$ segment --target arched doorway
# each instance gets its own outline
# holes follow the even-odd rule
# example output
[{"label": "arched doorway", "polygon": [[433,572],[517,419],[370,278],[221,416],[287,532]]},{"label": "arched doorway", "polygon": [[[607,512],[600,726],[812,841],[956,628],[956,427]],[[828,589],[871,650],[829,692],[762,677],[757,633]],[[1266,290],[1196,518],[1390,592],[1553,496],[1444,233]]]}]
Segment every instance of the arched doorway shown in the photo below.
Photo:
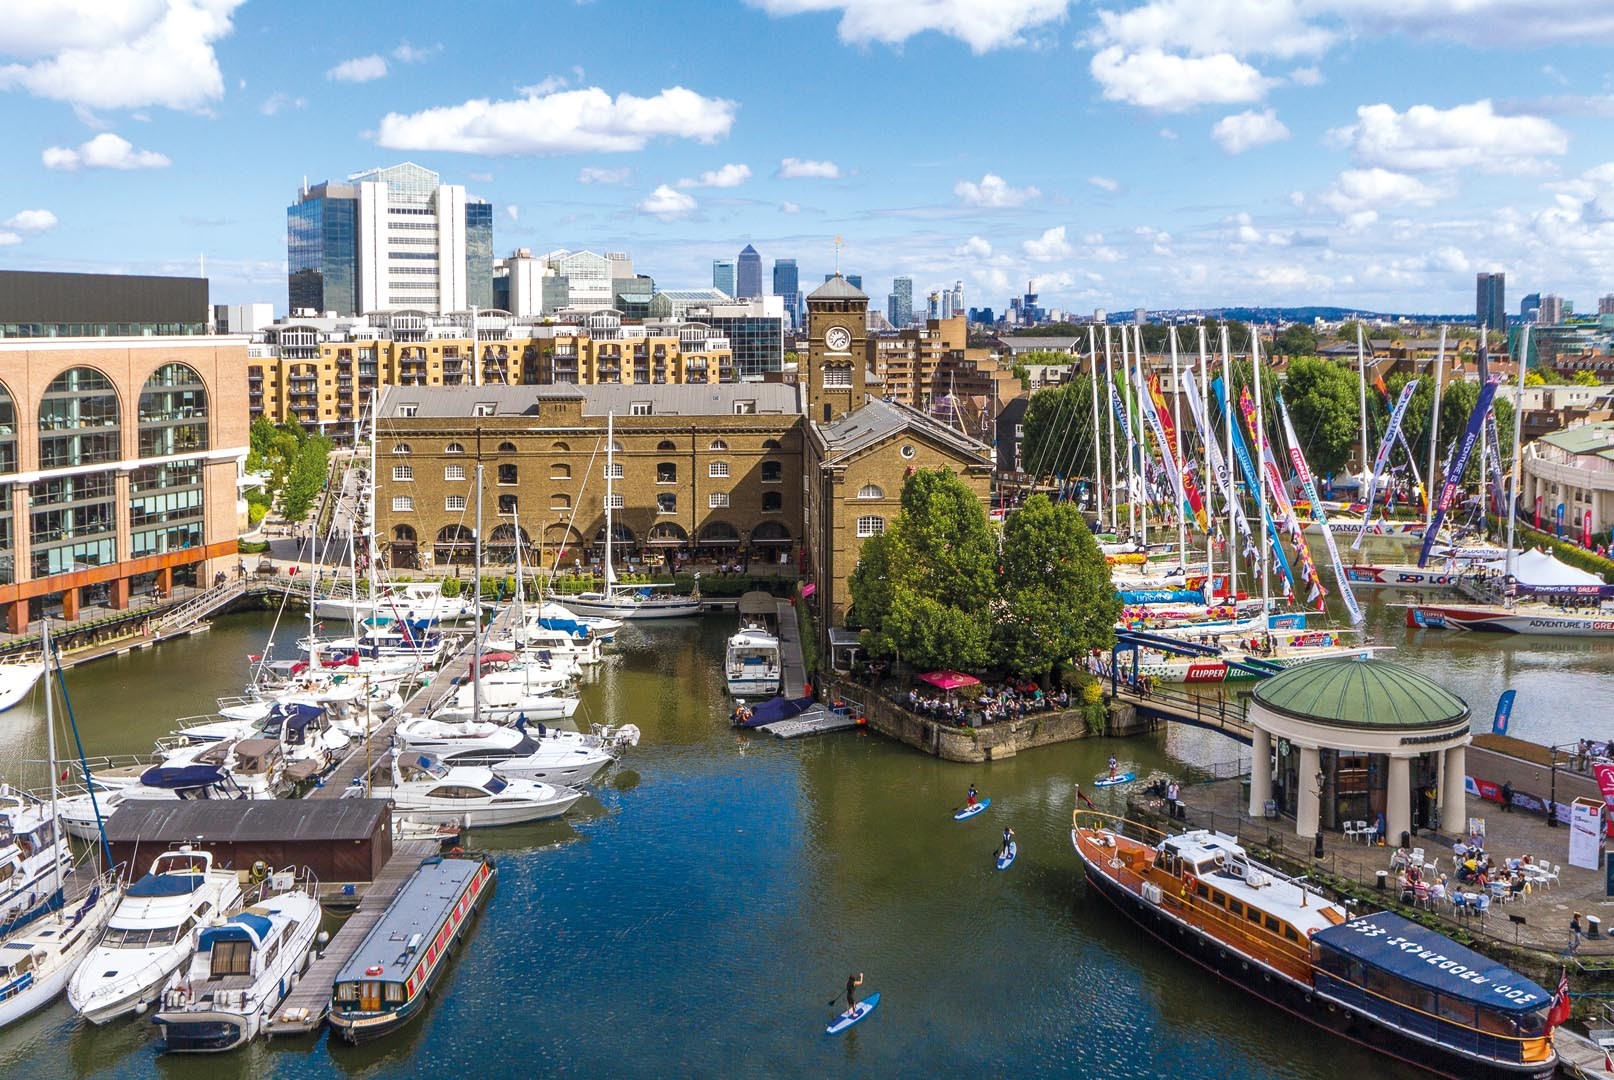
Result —
[{"label": "arched doorway", "polygon": [[698,544],[704,547],[727,548],[737,548],[742,541],[737,529],[731,524],[719,521],[709,523],[700,530]]},{"label": "arched doorway", "polygon": [[527,531],[509,523],[503,523],[494,528],[489,535],[484,552],[484,560],[494,565],[514,565],[518,533],[522,551],[523,563],[530,567],[532,560],[531,541]]},{"label": "arched doorway", "polygon": [[394,527],[391,540],[387,550],[389,565],[396,569],[419,569],[418,537],[414,528],[408,525],[399,525]]},{"label": "arched doorway", "polygon": [[474,564],[475,551],[474,536],[470,529],[462,525],[451,525],[439,530],[434,544],[433,559],[438,566],[468,566]]}]

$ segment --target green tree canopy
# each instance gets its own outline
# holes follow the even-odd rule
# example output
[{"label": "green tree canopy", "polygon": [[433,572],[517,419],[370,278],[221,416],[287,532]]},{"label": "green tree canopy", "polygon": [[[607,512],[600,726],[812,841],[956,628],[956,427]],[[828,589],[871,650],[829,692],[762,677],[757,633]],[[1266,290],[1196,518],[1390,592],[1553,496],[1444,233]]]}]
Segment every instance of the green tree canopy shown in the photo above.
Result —
[{"label": "green tree canopy", "polygon": [[[1032,396],[1025,415],[1021,448],[1022,468],[1034,478],[1083,476],[1089,478],[1103,474],[1108,462],[1107,432],[1113,424],[1113,412],[1100,389],[1098,436],[1100,445],[1094,446],[1093,387],[1091,376],[1081,375],[1071,382],[1037,391]],[[1118,433],[1116,437],[1124,442],[1124,434]]]},{"label": "green tree canopy", "polygon": [[1574,385],[1591,387],[1602,385],[1594,372],[1587,370],[1581,370],[1576,372],[1572,380]]},{"label": "green tree canopy", "polygon": [[1286,327],[1275,336],[1272,347],[1275,353],[1288,357],[1309,356],[1316,353],[1318,339],[1313,326],[1303,323],[1295,323]]},{"label": "green tree canopy", "polygon": [[1317,357],[1303,356],[1291,361],[1283,388],[1284,396],[1298,438],[1312,470],[1319,475],[1340,471],[1350,458],[1359,436],[1360,401],[1356,373],[1334,362]]},{"label": "green tree canopy", "polygon": [[1109,566],[1078,510],[1070,503],[1055,504],[1039,493],[1009,517],[1004,528],[999,600],[993,631],[994,654],[999,665],[1024,676],[1042,677],[1096,648],[1107,649],[1114,643],[1114,627],[1122,604],[1112,584]]}]

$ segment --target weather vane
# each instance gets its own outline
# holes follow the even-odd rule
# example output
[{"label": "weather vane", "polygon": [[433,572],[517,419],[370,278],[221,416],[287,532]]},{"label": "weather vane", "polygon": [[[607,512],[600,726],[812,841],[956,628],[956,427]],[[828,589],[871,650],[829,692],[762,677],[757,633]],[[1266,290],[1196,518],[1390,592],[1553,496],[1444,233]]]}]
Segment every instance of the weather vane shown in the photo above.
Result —
[{"label": "weather vane", "polygon": [[838,234],[834,238],[833,242],[834,250],[834,260],[835,274],[839,277],[839,252],[844,244],[843,238]]}]

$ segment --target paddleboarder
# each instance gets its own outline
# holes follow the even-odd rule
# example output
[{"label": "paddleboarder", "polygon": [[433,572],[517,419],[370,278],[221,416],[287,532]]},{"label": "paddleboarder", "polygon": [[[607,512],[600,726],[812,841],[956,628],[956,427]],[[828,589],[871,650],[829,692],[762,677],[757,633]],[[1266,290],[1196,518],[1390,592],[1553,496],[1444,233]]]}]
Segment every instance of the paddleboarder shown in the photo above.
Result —
[{"label": "paddleboarder", "polygon": [[977,802],[977,792],[975,786],[971,783],[967,792],[967,807],[974,807]]},{"label": "paddleboarder", "polygon": [[1118,762],[1115,756],[1111,755],[1108,762],[1108,777],[1113,780],[1117,776],[1118,768]]},{"label": "paddleboarder", "polygon": [[1013,843],[1014,835],[1012,828],[1006,826],[1003,831],[1003,839],[999,854],[999,858],[1005,858],[1009,855],[1011,844]]},{"label": "paddleboarder", "polygon": [[863,973],[859,972],[848,976],[846,984],[846,992],[847,1008],[843,1015],[850,1017],[854,1016],[856,1011],[855,990],[863,984],[864,978]]}]

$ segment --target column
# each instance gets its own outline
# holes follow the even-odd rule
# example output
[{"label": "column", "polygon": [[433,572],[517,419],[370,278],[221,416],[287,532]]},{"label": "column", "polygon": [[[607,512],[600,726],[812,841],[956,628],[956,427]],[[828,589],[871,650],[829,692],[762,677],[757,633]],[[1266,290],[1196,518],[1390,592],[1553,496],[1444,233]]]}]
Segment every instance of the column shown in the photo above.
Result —
[{"label": "column", "polygon": [[110,606],[116,610],[124,610],[128,608],[130,597],[130,579],[126,577],[120,577],[110,583]]},{"label": "column", "polygon": [[68,622],[76,621],[79,617],[80,597],[80,589],[75,587],[64,589],[62,596],[63,607],[62,618]]},{"label": "column", "polygon": [[1250,796],[1248,812],[1251,817],[1259,818],[1264,816],[1266,802],[1272,798],[1272,787],[1270,758],[1272,746],[1270,732],[1252,723],[1252,750]]},{"label": "column", "polygon": [[1389,756],[1388,761],[1386,812],[1387,844],[1398,844],[1402,833],[1411,829],[1410,800],[1410,763],[1408,758],[1400,756]]},{"label": "column", "polygon": [[1299,788],[1297,799],[1297,820],[1296,831],[1298,836],[1309,839],[1318,833],[1320,814],[1321,792],[1317,779],[1320,763],[1319,749],[1303,745],[1300,749],[1300,760],[1297,780]]},{"label": "column", "polygon": [[14,635],[27,634],[29,626],[29,601],[25,599],[12,602],[6,605],[7,627],[7,632]]},{"label": "column", "polygon": [[1466,746],[1460,745],[1445,749],[1443,753],[1442,785],[1439,792],[1440,819],[1443,832],[1448,836],[1459,837],[1466,835],[1467,824],[1466,807]]}]

